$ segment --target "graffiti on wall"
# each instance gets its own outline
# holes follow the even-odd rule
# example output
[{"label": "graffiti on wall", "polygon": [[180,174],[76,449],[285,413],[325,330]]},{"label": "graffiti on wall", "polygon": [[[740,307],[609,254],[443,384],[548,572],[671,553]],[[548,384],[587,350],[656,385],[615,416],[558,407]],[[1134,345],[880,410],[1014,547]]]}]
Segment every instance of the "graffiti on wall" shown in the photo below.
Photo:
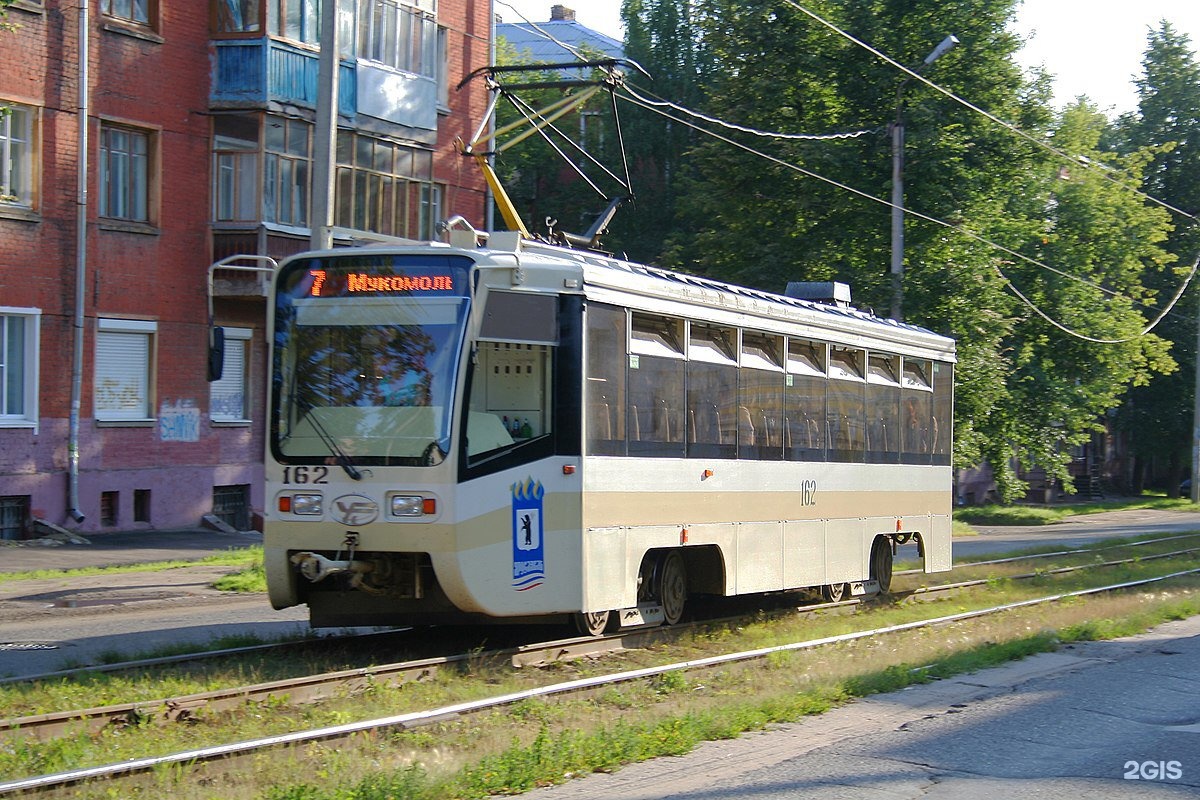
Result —
[{"label": "graffiti on wall", "polygon": [[159,428],[160,440],[164,442],[198,442],[200,437],[200,411],[191,400],[177,400],[172,404],[164,403],[160,406],[159,415]]}]

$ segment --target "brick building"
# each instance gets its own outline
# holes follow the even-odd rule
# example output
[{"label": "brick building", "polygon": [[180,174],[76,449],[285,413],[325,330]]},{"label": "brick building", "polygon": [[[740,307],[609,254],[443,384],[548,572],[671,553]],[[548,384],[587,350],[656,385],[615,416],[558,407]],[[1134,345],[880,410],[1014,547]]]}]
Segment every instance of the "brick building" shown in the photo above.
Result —
[{"label": "brick building", "polygon": [[[213,512],[242,528],[263,505],[261,473],[265,390],[264,279],[249,268],[282,257],[309,247],[317,87],[319,0],[18,0],[7,11],[13,27],[0,35],[0,187],[0,538],[21,538],[41,520],[87,533],[116,527],[166,529],[192,526]],[[484,0],[339,0],[339,79],[334,218],[336,244],[372,237],[433,238],[437,222],[458,213],[482,229],[485,211],[484,180],[453,150],[454,137],[469,138],[486,110],[486,89],[480,81],[455,91],[461,76],[489,62],[492,4]],[[210,319],[227,331],[223,376],[212,384],[206,378]]]}]

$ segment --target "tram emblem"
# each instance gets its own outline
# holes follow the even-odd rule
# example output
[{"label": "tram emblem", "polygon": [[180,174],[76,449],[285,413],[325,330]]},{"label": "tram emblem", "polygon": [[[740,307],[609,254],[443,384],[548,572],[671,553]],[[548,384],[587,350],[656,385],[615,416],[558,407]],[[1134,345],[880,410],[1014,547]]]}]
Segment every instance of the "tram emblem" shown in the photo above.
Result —
[{"label": "tram emblem", "polygon": [[544,487],[531,477],[526,480],[512,485],[513,578],[512,585],[516,591],[526,591],[542,585],[545,579],[544,547],[542,518]]}]

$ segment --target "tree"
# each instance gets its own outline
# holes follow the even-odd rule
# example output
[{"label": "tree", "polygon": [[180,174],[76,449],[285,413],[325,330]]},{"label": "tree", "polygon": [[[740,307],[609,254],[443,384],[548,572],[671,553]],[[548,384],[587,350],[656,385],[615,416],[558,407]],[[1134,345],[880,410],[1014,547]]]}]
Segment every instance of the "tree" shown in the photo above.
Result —
[{"label": "tree", "polygon": [[[1164,21],[1150,33],[1143,61],[1143,75],[1138,81],[1139,111],[1118,121],[1115,138],[1125,152],[1137,147],[1156,149],[1147,169],[1146,189],[1150,194],[1193,215],[1200,207],[1200,71],[1189,38]],[[1181,366],[1178,371],[1157,377],[1148,385],[1134,390],[1118,417],[1118,425],[1128,436],[1135,459],[1134,481],[1138,489],[1148,481],[1165,487],[1172,496],[1176,495],[1185,466],[1189,462],[1192,437],[1195,376],[1197,316],[1200,309],[1200,289],[1194,281],[1188,294],[1162,326],[1162,337],[1174,342],[1172,353]],[[1194,222],[1179,221],[1164,246],[1178,257],[1182,269],[1192,265],[1200,254],[1200,230]],[[1180,278],[1176,273],[1158,285],[1161,291],[1169,293]]]},{"label": "tree", "polygon": [[[619,183],[608,176],[575,147],[581,147],[609,171],[621,178],[620,161],[608,92],[601,92],[552,124],[564,137],[549,128],[544,129],[546,136],[536,133],[496,157],[496,171],[527,228],[536,235],[547,234],[546,219],[555,221],[555,230],[577,233],[587,230],[605,208],[609,197],[622,192]],[[522,88],[511,94],[528,109],[539,111],[583,91],[581,87],[566,88]],[[552,83],[563,79],[563,74],[534,68],[526,72],[505,73],[499,77],[502,84]],[[497,43],[497,64],[504,66],[532,64],[530,54],[516,51],[501,37]],[[509,102],[502,99],[497,109],[498,129],[527,118]],[[600,197],[572,168],[571,163],[578,165],[605,195]],[[524,125],[502,139],[506,140],[530,130]],[[585,59],[602,59],[604,54],[583,51]],[[590,76],[597,81],[605,77],[597,70]]]},{"label": "tree", "polygon": [[[1156,294],[1147,279],[1168,280],[1170,259],[1161,247],[1168,220],[1118,184],[1080,168],[1062,182],[1059,158],[915,81],[905,93],[908,129],[906,207],[912,210],[907,228],[906,319],[958,339],[958,363],[955,464],[991,463],[1004,497],[1018,497],[1024,488],[1013,466],[1038,467],[1067,482],[1071,447],[1085,441],[1128,388],[1174,367],[1161,338],[1139,335]],[[797,142],[738,136],[747,146],[769,151],[770,159],[700,136],[681,159],[689,168],[675,174],[676,219],[661,258],[674,267],[778,292],[787,280],[849,280],[860,304],[881,309],[889,304],[889,208],[862,196],[889,196],[890,152],[886,123],[894,117],[901,75],[891,66],[789,6],[765,0],[696,0],[687,45],[715,67],[701,86],[696,104],[743,126],[808,134],[869,131],[851,138]],[[813,6],[828,20],[904,64],[916,65],[945,34],[954,33],[964,43],[935,64],[937,82],[1037,136],[1054,136],[1063,148],[1100,159],[1105,120],[1085,105],[1054,117],[1043,76],[1025,77],[1012,59],[1020,43],[1009,31],[1015,0],[971,0],[949,5],[931,0],[862,0]],[[1121,165],[1123,181],[1139,182],[1151,155],[1135,149]],[[1098,340],[1130,340],[1103,344],[1074,338],[1017,299],[1018,289],[1049,318]],[[650,3],[626,2],[627,13],[640,10],[648,31]],[[661,41],[653,52],[675,52]],[[820,181],[793,166],[830,178]]]},{"label": "tree", "polygon": [[[626,156],[631,164],[633,204],[614,219],[612,245],[636,261],[659,262],[676,216],[680,190],[689,172],[687,153],[696,141],[696,134],[686,126],[635,108],[623,107],[621,111],[626,127]],[[631,74],[628,82],[641,96],[664,99],[685,107],[699,104],[713,67],[700,33],[701,5],[693,0],[622,0],[622,17],[626,26],[626,56],[640,65],[650,75]]]}]

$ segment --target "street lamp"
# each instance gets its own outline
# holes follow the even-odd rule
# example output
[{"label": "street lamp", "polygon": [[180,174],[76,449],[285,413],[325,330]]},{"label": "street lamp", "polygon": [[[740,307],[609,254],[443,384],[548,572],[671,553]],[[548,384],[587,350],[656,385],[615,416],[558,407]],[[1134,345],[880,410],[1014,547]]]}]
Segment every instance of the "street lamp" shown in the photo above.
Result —
[{"label": "street lamp", "polygon": [[[891,281],[892,291],[891,318],[902,322],[904,254],[903,164],[904,152],[903,92],[912,76],[903,79],[896,90],[896,108],[895,119],[891,126],[892,140],[891,247]],[[960,42],[954,35],[948,35],[936,46],[916,69],[917,73],[931,64]]]}]

